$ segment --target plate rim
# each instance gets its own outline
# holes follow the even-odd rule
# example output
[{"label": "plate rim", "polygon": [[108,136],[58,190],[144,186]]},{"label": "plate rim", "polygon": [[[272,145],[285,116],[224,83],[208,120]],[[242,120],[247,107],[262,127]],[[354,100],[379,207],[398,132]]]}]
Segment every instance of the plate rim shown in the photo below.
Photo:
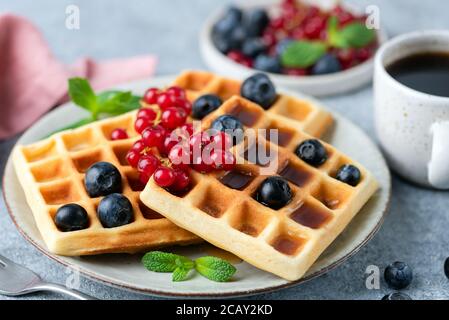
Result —
[{"label": "plate rim", "polygon": [[[204,298],[208,299],[244,297],[273,292],[278,290],[290,288],[305,283],[323,275],[343,264],[356,254],[375,236],[382,226],[389,211],[391,200],[391,172],[387,170],[388,188],[389,186],[385,207],[376,225],[364,239],[348,253],[332,263],[316,272],[298,280],[268,287],[249,290],[236,291],[232,291],[221,293],[184,293],[164,291],[138,287],[130,284],[126,284],[119,280],[113,280],[98,273],[89,271],[79,265],[70,263],[58,256],[50,253],[46,248],[36,243],[34,239],[23,230],[16,219],[9,203],[6,193],[6,174],[7,170],[12,168],[12,160],[11,153],[6,164],[2,179],[2,195],[8,214],[16,228],[25,240],[26,240],[47,257],[66,267],[76,266],[81,274],[94,281],[102,283],[109,286],[128,291],[157,297],[172,298]],[[341,118],[349,122],[355,127],[363,132],[382,156],[381,158],[386,168],[388,168],[386,161],[378,147],[370,137],[357,125],[337,112],[332,110],[331,113],[336,119]],[[144,81],[162,81],[174,78],[173,74],[168,76],[156,76],[150,79],[137,81],[128,82],[122,85],[128,87]],[[290,93],[299,97],[310,100],[328,110],[319,100],[304,94],[281,89],[282,92]],[[62,105],[43,116],[44,117],[69,104],[70,102]],[[31,128],[35,125],[34,125],[21,134],[18,140]],[[117,85],[114,87],[120,87],[121,85]],[[42,117],[37,121],[42,121]]]}]

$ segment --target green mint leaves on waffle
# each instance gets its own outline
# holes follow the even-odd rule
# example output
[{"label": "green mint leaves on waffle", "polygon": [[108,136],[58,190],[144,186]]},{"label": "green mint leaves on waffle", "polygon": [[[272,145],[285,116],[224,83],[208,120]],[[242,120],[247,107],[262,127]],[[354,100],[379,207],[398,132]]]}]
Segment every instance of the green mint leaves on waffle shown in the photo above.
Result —
[{"label": "green mint leaves on waffle", "polygon": [[225,260],[216,257],[208,256],[199,258],[193,261],[186,257],[170,253],[158,251],[151,251],[144,255],[141,261],[147,270],[155,272],[163,272],[167,273],[172,272],[172,281],[176,282],[188,280],[187,279],[191,270],[194,269],[203,276],[213,281],[220,282],[224,282],[229,281],[236,271],[236,268],[231,264]]},{"label": "green mint leaves on waffle", "polygon": [[306,40],[292,41],[285,49],[281,56],[281,62],[284,67],[295,68],[307,68],[312,66],[325,55],[330,47],[342,49],[353,48],[362,48],[368,45],[374,41],[376,37],[376,33],[373,29],[368,29],[364,23],[360,22],[352,22],[341,28],[338,25],[338,19],[335,17],[331,17],[328,22],[327,29],[327,39],[324,41],[310,41]]},{"label": "green mint leaves on waffle", "polygon": [[133,95],[130,91],[121,91],[115,90],[107,91],[97,94],[96,95],[87,79],[81,78],[72,78],[68,80],[68,88],[69,96],[74,103],[90,113],[91,114],[87,117],[70,125],[60,129],[53,133],[76,128],[106,117],[115,116],[140,108],[140,101],[141,97]]}]

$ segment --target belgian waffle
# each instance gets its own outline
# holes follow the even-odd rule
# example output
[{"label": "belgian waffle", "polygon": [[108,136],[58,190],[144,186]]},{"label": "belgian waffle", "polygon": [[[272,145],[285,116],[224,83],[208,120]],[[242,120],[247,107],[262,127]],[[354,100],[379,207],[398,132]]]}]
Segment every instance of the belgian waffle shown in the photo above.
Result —
[{"label": "belgian waffle", "polygon": [[[292,151],[302,142],[312,137],[298,129],[295,122],[271,112],[266,112],[258,106],[240,97],[235,96],[228,100],[218,109],[204,119],[202,125],[203,129],[209,128],[213,120],[224,114],[231,114],[241,119],[246,128],[263,129],[278,129],[280,138],[277,145],[259,136],[252,146],[246,139],[232,148],[239,161],[234,171],[209,174],[192,173],[192,187],[182,195],[174,195],[161,188],[151,179],[139,198],[144,204],[163,215],[181,227],[192,232],[216,246],[233,253],[254,266],[275,274],[288,280],[296,280],[302,277],[320,255],[344,229],[379,187],[373,175],[361,165],[343,154],[331,146],[323,142],[329,156],[328,160],[318,168],[312,167],[298,158]],[[278,210],[273,210],[261,204],[254,199],[257,188],[266,177],[272,175],[284,176],[288,181],[293,193],[293,199],[288,205]],[[362,178],[356,188],[335,179],[337,170],[344,164],[354,164],[361,172]],[[247,150],[256,146],[276,151],[268,157],[270,161],[262,163],[255,159],[253,163],[246,159]],[[276,160],[278,164],[267,171],[266,165]]]},{"label": "belgian waffle", "polygon": [[[284,95],[279,95],[278,99],[271,108],[266,112],[293,120],[292,125],[301,130],[315,137],[321,137],[332,124],[333,120],[329,112],[328,112],[314,102],[304,99],[300,99]],[[221,77],[212,73],[200,71],[186,71],[175,80],[173,84],[186,90],[189,100],[193,101],[203,94],[214,94],[219,96],[224,101],[235,95],[240,95],[240,90],[241,82],[236,80]]]},{"label": "belgian waffle", "polygon": [[[140,201],[139,196],[144,187],[139,181],[137,171],[128,165],[125,157],[132,144],[138,139],[138,135],[134,130],[133,125],[136,113],[132,112],[121,116],[100,121],[77,129],[63,132],[31,145],[16,147],[13,153],[13,160],[16,172],[22,186],[40,232],[49,250],[56,254],[71,256],[140,251],[151,248],[179,244],[187,244],[201,241],[198,237],[180,228],[162,216],[147,207]],[[123,193],[132,203],[134,211],[134,221],[126,226],[109,229],[103,227],[96,214],[96,210],[101,198],[90,198],[85,189],[83,181],[85,171],[93,164],[100,161],[106,161],[115,165],[122,175]],[[87,210],[91,225],[87,229],[71,232],[60,232],[54,222],[54,217],[59,207],[68,203],[77,203]],[[110,141],[110,133],[116,128],[125,128],[130,138],[125,140]]]}]

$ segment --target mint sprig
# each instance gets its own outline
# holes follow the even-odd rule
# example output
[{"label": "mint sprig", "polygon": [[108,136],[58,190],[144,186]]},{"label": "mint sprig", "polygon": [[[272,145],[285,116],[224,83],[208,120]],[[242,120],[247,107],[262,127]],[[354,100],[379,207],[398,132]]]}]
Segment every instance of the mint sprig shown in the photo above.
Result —
[{"label": "mint sprig", "polygon": [[284,67],[291,68],[308,68],[312,66],[325,55],[329,47],[344,49],[351,48],[362,48],[368,45],[374,41],[376,37],[376,33],[373,29],[368,29],[364,23],[358,21],[350,23],[342,28],[339,27],[338,17],[333,16],[329,18],[327,25],[327,39],[324,41],[312,41],[306,40],[292,41],[285,49],[281,55],[281,62]]},{"label": "mint sprig", "polygon": [[210,256],[200,258],[196,259],[195,262],[196,269],[200,274],[209,279],[213,281],[220,282],[225,282],[229,281],[236,271],[236,268],[231,264],[225,260],[216,257]]},{"label": "mint sprig", "polygon": [[142,262],[146,269],[155,272],[163,272],[167,273],[172,272],[172,281],[176,282],[183,281],[187,279],[191,270],[194,269],[203,276],[213,281],[220,282],[224,282],[229,281],[236,271],[236,268],[230,263],[225,260],[216,257],[208,256],[199,258],[194,261],[184,256],[158,251],[153,251],[143,255]]},{"label": "mint sprig", "polygon": [[90,113],[91,114],[87,117],[70,125],[53,132],[52,134],[69,129],[74,129],[81,126],[98,120],[102,118],[119,115],[140,108],[140,103],[141,97],[133,95],[130,91],[120,91],[116,90],[103,92],[97,95],[95,93],[87,79],[81,78],[72,78],[68,80],[68,86],[69,96],[74,103]]},{"label": "mint sprig", "polygon": [[347,25],[340,29],[338,26],[338,19],[333,16],[328,21],[327,31],[328,35],[328,42],[331,46],[344,49],[351,48],[362,48],[373,42],[375,40],[376,34],[373,29],[368,29],[364,23],[360,22],[354,22]]},{"label": "mint sprig", "polygon": [[285,49],[281,56],[281,60],[282,64],[286,67],[293,68],[307,68],[313,65],[326,53],[327,49],[327,45],[322,42],[300,41],[294,41]]}]

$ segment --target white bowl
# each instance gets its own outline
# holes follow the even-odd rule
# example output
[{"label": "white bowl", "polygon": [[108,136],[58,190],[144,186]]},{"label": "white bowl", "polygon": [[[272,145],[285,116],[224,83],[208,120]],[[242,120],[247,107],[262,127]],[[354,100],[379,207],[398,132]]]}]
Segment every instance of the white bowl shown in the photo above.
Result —
[{"label": "white bowl", "polygon": [[[363,63],[347,70],[332,74],[316,76],[292,76],[269,73],[270,77],[277,85],[291,90],[300,91],[310,95],[319,96],[326,96],[344,93],[361,87],[371,82],[373,75],[374,57]],[[203,59],[209,68],[215,72],[230,77],[240,79],[244,79],[258,70],[246,67],[233,61],[219,51],[213,43],[211,35],[213,26],[220,18],[224,14],[227,7],[223,7],[208,18],[200,34],[200,47]],[[263,7],[272,12],[275,5],[279,3],[279,0],[251,0],[237,3],[239,7],[245,10],[257,7]],[[308,1],[325,9],[331,8],[337,2],[326,0],[310,0]],[[378,33],[380,45],[387,40],[387,35],[385,31],[381,29]],[[345,4],[344,7],[354,13],[363,13],[360,9]]]}]

